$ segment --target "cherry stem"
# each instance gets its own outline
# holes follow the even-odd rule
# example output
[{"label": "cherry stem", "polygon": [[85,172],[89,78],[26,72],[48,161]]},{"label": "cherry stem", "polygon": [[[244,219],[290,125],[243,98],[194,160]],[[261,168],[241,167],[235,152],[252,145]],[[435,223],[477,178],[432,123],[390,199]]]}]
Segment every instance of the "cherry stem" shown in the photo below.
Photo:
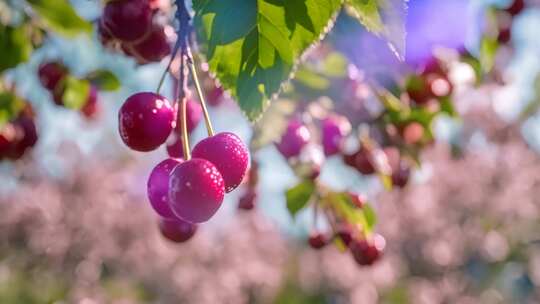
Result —
[{"label": "cherry stem", "polygon": [[211,121],[206,104],[206,103],[199,80],[197,73],[196,68],[192,54],[189,45],[187,47],[188,64],[189,64],[193,80],[198,94],[202,109],[208,134],[209,137],[213,136],[214,132]]},{"label": "cherry stem", "polygon": [[189,141],[189,135],[187,129],[186,109],[187,105],[187,91],[188,93],[187,77],[188,71],[186,66],[187,54],[187,47],[189,23],[190,17],[186,7],[184,0],[176,0],[177,10],[176,17],[179,22],[178,37],[177,44],[179,47],[181,52],[179,76],[179,84],[177,108],[177,122],[181,117],[181,123],[180,134],[182,142],[182,146],[185,160],[191,160],[191,155]]}]

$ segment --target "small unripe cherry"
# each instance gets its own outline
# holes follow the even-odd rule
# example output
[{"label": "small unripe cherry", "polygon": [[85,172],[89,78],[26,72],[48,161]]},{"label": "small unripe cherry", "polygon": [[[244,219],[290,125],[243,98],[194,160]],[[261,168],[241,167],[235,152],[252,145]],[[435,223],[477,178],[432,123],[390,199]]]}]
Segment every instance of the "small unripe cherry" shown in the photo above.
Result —
[{"label": "small unripe cherry", "polygon": [[199,223],[207,221],[215,214],[221,205],[223,200],[225,191],[223,178],[217,168],[210,162],[204,159],[197,158],[193,158],[184,162],[175,167],[170,176],[169,195],[170,206],[174,214],[180,218],[191,223]]},{"label": "small unripe cherry", "polygon": [[382,254],[386,244],[385,239],[381,235],[375,234],[370,240],[362,239],[358,239],[354,240],[350,243],[349,247],[354,258],[357,263],[362,266],[372,265],[379,259]]},{"label": "small unripe cherry", "polygon": [[193,157],[207,160],[214,164],[221,174],[225,183],[225,188],[226,192],[230,192],[236,188],[242,181],[247,171],[249,164],[249,151],[240,138],[236,135],[229,132],[223,132],[202,140],[194,147],[192,153]]},{"label": "small unripe cherry", "polygon": [[299,119],[293,119],[289,121],[289,122],[285,132],[282,136],[280,142],[277,143],[276,146],[278,150],[285,158],[289,158],[298,156],[302,150],[309,142],[311,138],[311,134],[309,130]]},{"label": "small unripe cherry", "polygon": [[320,232],[315,232],[311,233],[308,240],[308,243],[312,248],[316,249],[320,249],[327,245],[329,241],[329,237],[327,235]]},{"label": "small unripe cherry", "polygon": [[54,90],[62,79],[66,76],[68,72],[66,68],[62,64],[58,62],[50,62],[42,64],[39,68],[38,73],[39,79],[41,83],[44,87],[50,91]]},{"label": "small unripe cherry", "polygon": [[325,156],[330,156],[341,152],[343,142],[345,138],[351,130],[351,126],[349,122],[346,117],[334,115],[323,120],[321,128],[322,130],[322,143]]},{"label": "small unripe cherry", "polygon": [[113,1],[108,1],[104,8],[102,17],[101,19],[104,27],[114,38],[125,41],[134,41],[143,38],[151,28],[152,18],[152,12],[148,0],[117,0]]},{"label": "small unripe cherry", "polygon": [[148,198],[152,207],[161,217],[168,218],[176,218],[170,207],[169,200],[169,183],[172,170],[183,161],[182,159],[168,158],[158,164],[152,171],[148,179],[147,186],[147,190]]},{"label": "small unripe cherry", "polygon": [[120,109],[119,114],[119,129],[120,135],[125,144],[132,149],[138,151],[150,151],[155,149],[164,143],[171,132],[173,126],[174,112],[168,100],[162,96],[149,92],[137,93],[129,97],[124,103]]},{"label": "small unripe cherry", "polygon": [[197,229],[197,225],[182,220],[177,218],[172,219],[166,218],[161,218],[159,222],[159,228],[162,235],[169,240],[176,243],[181,243],[186,241],[192,238],[195,233]]},{"label": "small unripe cherry", "polygon": [[424,128],[420,123],[416,122],[411,122],[405,126],[402,132],[402,136],[405,143],[411,145],[413,145],[419,143],[422,139],[424,135]]}]

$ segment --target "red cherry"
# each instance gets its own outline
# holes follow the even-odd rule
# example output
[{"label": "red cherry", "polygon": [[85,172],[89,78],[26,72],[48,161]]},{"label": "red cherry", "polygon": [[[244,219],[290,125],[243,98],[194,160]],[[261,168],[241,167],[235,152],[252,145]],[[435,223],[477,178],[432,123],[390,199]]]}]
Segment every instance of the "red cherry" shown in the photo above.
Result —
[{"label": "red cherry", "polygon": [[292,119],[289,123],[285,132],[282,136],[280,142],[276,144],[278,150],[285,158],[289,158],[298,156],[304,147],[309,143],[311,136],[309,129],[300,121],[296,119]]},{"label": "red cherry", "polygon": [[168,100],[162,96],[148,92],[133,94],[126,100],[120,109],[119,114],[119,129],[120,135],[125,144],[132,149],[138,151],[150,151],[155,149],[165,142],[172,130],[174,116],[174,112]]},{"label": "red cherry", "polygon": [[410,167],[402,162],[401,162],[399,167],[392,173],[392,177],[391,177],[393,185],[398,186],[396,187],[404,188],[408,183],[410,176],[411,170],[410,172]]},{"label": "red cherry", "polygon": [[375,173],[375,168],[372,163],[370,156],[370,152],[367,149],[361,148],[355,157],[355,168],[361,173],[365,175],[369,175]]},{"label": "red cherry", "polygon": [[91,85],[89,95],[85,104],[81,109],[81,111],[86,118],[91,119],[96,117],[98,113],[99,109],[98,98],[97,94],[98,92],[96,87]]},{"label": "red cherry", "polygon": [[202,140],[193,148],[192,155],[196,158],[206,159],[216,166],[221,174],[225,183],[226,192],[230,192],[236,188],[242,181],[247,171],[249,163],[249,153],[247,148],[238,136],[229,132],[223,132]]},{"label": "red cherry", "polygon": [[207,97],[208,104],[209,104],[212,106],[219,106],[223,100],[223,96],[224,92],[222,88],[220,87],[213,87],[209,92],[206,97]]},{"label": "red cherry", "polygon": [[161,217],[168,218],[176,218],[170,207],[169,200],[169,181],[172,170],[184,160],[179,159],[169,158],[159,163],[152,171],[149,177],[147,185],[147,194],[152,207]]},{"label": "red cherry", "polygon": [[184,221],[180,219],[175,219],[161,218],[159,222],[159,228],[162,235],[169,240],[176,243],[181,243],[186,241],[192,238],[195,233],[197,229],[197,225],[190,223]]},{"label": "red cherry", "polygon": [[167,153],[170,157],[175,158],[184,158],[182,139],[179,135],[173,133],[167,141],[166,146]]},{"label": "red cherry", "polygon": [[329,239],[327,235],[319,232],[313,232],[309,237],[308,242],[311,247],[315,249],[320,249],[327,245],[329,241]]},{"label": "red cherry", "polygon": [[341,152],[342,145],[345,138],[350,131],[351,127],[349,122],[346,117],[334,115],[327,118],[322,121],[322,143],[325,155],[330,156]]},{"label": "red cherry", "polygon": [[175,215],[184,220],[193,223],[199,223],[207,221],[215,214],[221,205],[223,200],[225,191],[223,178],[217,168],[210,162],[206,160],[197,158],[193,158],[180,164],[172,171],[170,179],[169,196],[170,205]]},{"label": "red cherry", "polygon": [[38,70],[38,74],[41,84],[46,88],[51,91],[55,90],[60,81],[67,75],[67,70],[61,63],[57,62],[49,62],[41,65]]},{"label": "red cherry", "polygon": [[152,62],[158,62],[160,61],[171,53],[171,47],[168,40],[163,26],[156,24],[152,26],[152,27],[149,33],[141,40],[134,43],[125,43],[121,46],[127,54],[133,56],[139,64],[144,64]]},{"label": "red cherry", "polygon": [[365,196],[361,194],[350,192],[349,195],[352,202],[357,208],[364,208],[362,207],[366,204],[367,200]]},{"label": "red cherry", "polygon": [[363,239],[355,240],[351,242],[349,247],[354,258],[357,263],[362,266],[371,265],[375,263],[379,259],[382,254],[385,247],[386,243],[385,239],[376,233],[370,241]]},{"label": "red cherry", "polygon": [[336,236],[340,238],[346,246],[349,246],[353,238],[353,230],[349,225],[345,224],[344,224],[339,227],[338,228],[336,232]]},{"label": "red cherry", "polygon": [[[202,109],[201,105],[197,102],[193,100],[188,100],[186,104],[186,116],[187,132],[191,132],[197,127],[200,122],[202,118]],[[180,120],[178,120],[176,124],[176,129],[180,131],[182,125]],[[180,103],[177,103],[178,107]]]},{"label": "red cherry", "polygon": [[104,27],[111,35],[117,39],[125,41],[134,41],[143,38],[150,30],[152,22],[152,11],[147,0],[117,0],[113,1],[108,1],[103,11],[102,22]]},{"label": "red cherry", "polygon": [[525,2],[525,0],[513,0],[513,1],[511,4],[506,10],[511,16],[515,16],[522,12],[526,5]]}]

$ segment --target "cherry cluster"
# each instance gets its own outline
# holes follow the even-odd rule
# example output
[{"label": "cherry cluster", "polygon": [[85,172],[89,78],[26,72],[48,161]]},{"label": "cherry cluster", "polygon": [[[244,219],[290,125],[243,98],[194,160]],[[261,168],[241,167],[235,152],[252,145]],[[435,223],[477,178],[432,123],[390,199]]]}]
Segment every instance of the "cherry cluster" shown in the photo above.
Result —
[{"label": "cherry cluster", "polygon": [[30,103],[24,102],[23,109],[19,112],[18,116],[0,127],[0,161],[5,159],[14,160],[20,159],[24,155],[27,150],[35,145],[38,139],[35,121],[35,115]]},{"label": "cherry cluster", "polygon": [[[69,70],[63,63],[56,61],[42,63],[38,70],[38,76],[41,83],[50,93],[55,104],[62,107],[66,107],[65,97],[67,81],[68,77],[74,77],[69,74]],[[86,118],[91,119],[95,118],[99,113],[98,90],[94,85],[91,85],[86,100],[80,109],[80,111]]]},{"label": "cherry cluster", "polygon": [[160,61],[171,53],[170,41],[174,39],[174,30],[166,22],[166,18],[159,5],[159,1],[151,0],[108,0],[104,7],[102,16],[98,22],[98,35],[103,45],[110,48],[123,51],[125,55],[133,57],[139,64],[143,64]]}]

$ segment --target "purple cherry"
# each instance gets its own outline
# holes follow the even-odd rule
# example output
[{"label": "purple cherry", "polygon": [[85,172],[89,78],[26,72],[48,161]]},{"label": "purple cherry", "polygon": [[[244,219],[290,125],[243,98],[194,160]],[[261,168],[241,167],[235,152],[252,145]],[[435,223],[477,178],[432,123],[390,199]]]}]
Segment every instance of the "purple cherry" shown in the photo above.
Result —
[{"label": "purple cherry", "polygon": [[147,0],[116,0],[114,1],[108,1],[105,6],[101,20],[103,26],[114,38],[125,41],[134,41],[143,38],[151,28],[152,18],[152,11]]},{"label": "purple cherry", "polygon": [[125,144],[132,149],[138,151],[150,151],[155,149],[165,142],[172,130],[174,116],[174,112],[168,100],[162,96],[148,92],[133,94],[123,104],[119,112],[119,129],[120,135]]},{"label": "purple cherry", "polygon": [[215,214],[221,205],[223,200],[225,191],[223,179],[218,169],[210,162],[204,159],[197,158],[193,158],[178,165],[177,165],[171,174],[169,188],[169,198],[170,206],[175,215],[182,219],[191,223],[199,223],[207,221]]},{"label": "purple cherry", "polygon": [[161,234],[166,238],[171,241],[177,243],[181,243],[186,241],[192,238],[195,233],[197,229],[197,225],[189,223],[177,218],[173,219],[163,218],[159,222],[159,226]]},{"label": "purple cherry", "polygon": [[154,210],[161,216],[165,218],[176,218],[170,207],[168,193],[169,195],[169,181],[172,170],[183,161],[182,159],[168,158],[157,165],[152,171],[149,177],[147,185],[147,190],[148,198]]},{"label": "purple cherry", "polygon": [[327,118],[322,121],[322,143],[325,155],[328,156],[334,155],[340,153],[342,148],[343,142],[345,138],[351,130],[351,126],[346,117],[334,115]]},{"label": "purple cherry", "polygon": [[225,183],[225,188],[226,192],[230,192],[236,188],[242,181],[247,171],[249,163],[249,151],[238,136],[229,132],[223,132],[202,140],[194,147],[192,153],[193,157],[205,159],[214,164],[221,174]]},{"label": "purple cherry", "polygon": [[285,132],[282,136],[280,142],[275,145],[279,151],[285,158],[289,158],[294,157],[299,155],[302,149],[307,145],[310,140],[311,136],[309,129],[300,121],[296,119],[290,120]]}]

